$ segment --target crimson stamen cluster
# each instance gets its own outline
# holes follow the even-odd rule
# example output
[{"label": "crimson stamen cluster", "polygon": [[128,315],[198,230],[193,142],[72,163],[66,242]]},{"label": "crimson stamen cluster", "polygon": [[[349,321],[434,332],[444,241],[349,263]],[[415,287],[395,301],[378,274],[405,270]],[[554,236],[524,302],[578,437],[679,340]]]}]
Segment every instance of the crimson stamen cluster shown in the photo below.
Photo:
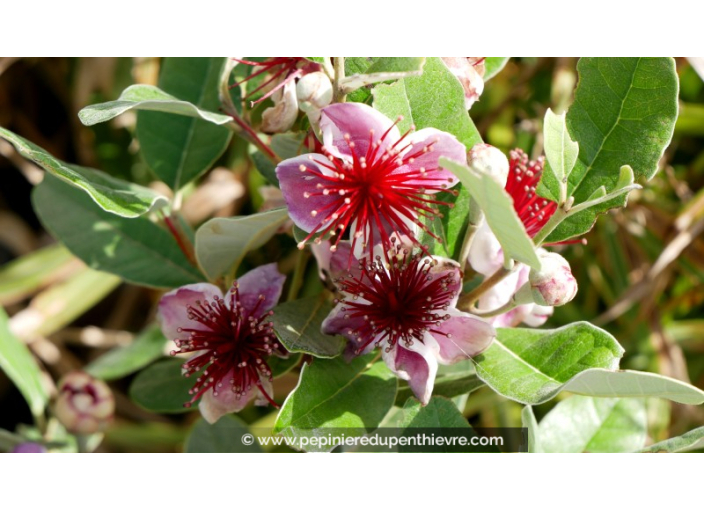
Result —
[{"label": "crimson stamen cluster", "polygon": [[188,318],[202,325],[204,329],[188,328],[178,328],[179,334],[188,334],[188,338],[174,340],[178,349],[171,352],[172,356],[181,353],[199,353],[183,364],[186,378],[204,369],[189,393],[193,398],[183,406],[189,407],[209,389],[213,388],[213,395],[217,396],[220,391],[233,391],[239,399],[255,385],[272,405],[277,406],[270,395],[266,392],[261,382],[261,377],[271,380],[272,372],[266,360],[271,353],[284,353],[277,340],[273,330],[273,323],[267,320],[274,312],[260,310],[265,297],[260,294],[258,304],[248,313],[241,303],[237,282],[234,282],[228,304],[222,297],[214,297],[212,301],[199,300],[193,305],[187,305]]},{"label": "crimson stamen cluster", "polygon": [[399,245],[394,248],[387,263],[380,257],[364,259],[359,262],[360,275],[356,277],[350,274],[338,281],[339,288],[352,297],[342,301],[344,317],[353,321],[363,319],[363,326],[347,332],[358,341],[357,354],[374,342],[377,347],[386,342],[386,351],[390,352],[396,344],[408,347],[415,341],[423,342],[425,332],[449,336],[436,328],[444,321],[449,319],[450,315],[446,313],[457,290],[452,271],[443,276],[430,274],[438,263],[435,259],[424,257],[422,253],[411,254]]}]

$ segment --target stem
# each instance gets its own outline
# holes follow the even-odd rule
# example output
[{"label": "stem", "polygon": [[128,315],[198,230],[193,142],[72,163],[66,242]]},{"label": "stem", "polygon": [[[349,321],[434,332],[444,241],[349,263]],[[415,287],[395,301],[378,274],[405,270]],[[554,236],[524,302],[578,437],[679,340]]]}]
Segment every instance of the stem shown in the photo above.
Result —
[{"label": "stem", "polygon": [[346,94],[343,93],[341,89],[341,82],[345,77],[345,57],[334,57],[334,69],[333,92],[333,102],[336,103],[341,102],[345,102],[345,98]]},{"label": "stem", "polygon": [[566,212],[564,208],[560,206],[556,211],[550,218],[548,221],[534,237],[533,241],[536,247],[540,246],[554,229],[566,218],[571,214]]},{"label": "stem", "polygon": [[456,307],[461,310],[469,310],[480,297],[486,292],[492,288],[501,281],[518,268],[521,264],[515,264],[513,269],[507,269],[502,267],[498,270],[470,292],[460,298]]},{"label": "stem", "polygon": [[265,142],[260,139],[258,135],[246,121],[242,119],[237,111],[230,95],[229,82],[229,78],[234,65],[230,63],[224,70],[220,80],[220,84],[219,97],[222,111],[233,119],[233,123],[226,125],[236,133],[249,141],[253,144],[275,164],[278,164],[281,160]]},{"label": "stem", "polygon": [[198,268],[197,263],[195,258],[193,245],[177,223],[173,221],[173,217],[163,214],[163,218],[167,228],[176,241],[179,247],[191,264]]},{"label": "stem", "polygon": [[307,250],[299,250],[294,270],[290,288],[287,297],[287,301],[292,301],[296,299],[301,288],[302,287],[308,260],[309,260],[310,254]]},{"label": "stem", "polygon": [[325,72],[330,79],[334,79],[335,72],[331,59],[331,57],[324,57],[323,68]]},{"label": "stem", "polygon": [[474,237],[484,217],[483,213],[476,202],[476,201],[470,198],[470,203],[469,220],[462,246],[459,259],[461,268],[463,272],[466,272],[469,254]]},{"label": "stem", "polygon": [[519,306],[511,299],[509,302],[494,310],[489,311],[476,308],[474,305],[470,305],[469,312],[479,317],[484,318],[489,318],[509,312],[517,306]]}]

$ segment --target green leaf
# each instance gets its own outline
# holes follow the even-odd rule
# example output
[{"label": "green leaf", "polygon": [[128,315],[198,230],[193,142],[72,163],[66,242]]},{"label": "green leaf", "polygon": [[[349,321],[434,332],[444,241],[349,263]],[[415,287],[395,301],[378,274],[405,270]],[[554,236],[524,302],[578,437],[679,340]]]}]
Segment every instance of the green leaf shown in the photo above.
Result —
[{"label": "green leaf", "polygon": [[290,355],[286,358],[282,358],[277,356],[270,356],[267,362],[272,372],[272,378],[277,378],[289,372],[301,362],[303,354],[299,353]]},{"label": "green leaf", "polygon": [[567,195],[561,192],[562,187],[566,188],[568,179],[575,165],[579,151],[579,145],[571,139],[566,125],[565,114],[557,115],[548,108],[544,122],[544,148],[548,166],[540,183],[548,188],[549,196],[552,200],[558,202],[566,200]]},{"label": "green leaf", "polygon": [[[158,177],[176,191],[212,166],[228,145],[232,132],[227,128],[202,119],[168,113],[149,111],[139,111],[137,123],[137,135],[143,157]],[[171,96],[192,104],[203,111],[216,111],[220,106],[218,94],[219,81],[227,58],[214,57],[210,58],[171,58],[164,59],[158,87]]]},{"label": "green leaf", "polygon": [[[360,436],[367,432],[375,430],[393,405],[397,387],[396,378],[382,361],[374,363],[376,354],[372,354],[356,358],[349,363],[340,358],[314,360],[312,364],[303,364],[298,385],[285,401],[278,416],[274,431],[290,438],[313,437],[330,434],[334,436]],[[311,445],[308,451],[325,449],[315,445]]]},{"label": "green leaf", "polygon": [[477,375],[498,393],[512,399],[525,404],[536,404],[544,402],[552,398],[563,389],[566,383],[585,370],[593,368],[616,369],[624,350],[609,333],[585,322],[579,322],[554,330],[542,330],[515,328],[508,329],[497,328],[497,337],[489,348],[480,355],[475,357]]},{"label": "green leaf", "polygon": [[426,61],[426,57],[377,57],[369,67],[364,72],[364,74],[386,73],[405,72],[416,72],[420,74]]},{"label": "green leaf", "polygon": [[208,221],[197,230],[195,247],[196,257],[199,265],[209,279],[214,280],[226,273],[236,270],[248,252],[260,248],[276,234],[278,230],[288,219],[288,211],[284,209],[276,209],[267,212],[229,218],[214,218]]},{"label": "green leaf", "polygon": [[405,78],[392,85],[381,84],[373,89],[374,107],[392,120],[402,114],[405,119],[398,125],[402,132],[414,124],[417,129],[432,127],[452,134],[469,149],[482,141],[464,106],[464,92],[460,83],[438,57],[431,57],[426,60],[422,75]]},{"label": "green leaf", "polygon": [[342,79],[340,83],[341,90],[346,94],[354,91],[360,88],[376,83],[401,79],[412,76],[418,76],[422,74],[422,70],[426,60],[426,57],[378,57],[374,61],[364,72],[351,74]]},{"label": "green leaf", "polygon": [[129,389],[130,398],[141,407],[152,412],[173,414],[187,412],[196,408],[197,400],[191,408],[183,407],[185,403],[190,401],[189,391],[195,383],[195,379],[182,376],[182,366],[185,360],[177,359],[165,359],[155,363],[139,373],[133,381]]},{"label": "green leaf", "polygon": [[26,400],[32,414],[36,418],[41,417],[48,402],[48,395],[41,383],[41,373],[37,363],[26,345],[13,335],[9,328],[9,319],[3,308],[0,307],[0,368],[15,385]]},{"label": "green leaf", "polygon": [[[477,435],[453,402],[441,397],[433,396],[426,406],[422,406],[416,399],[410,399],[403,408],[404,418],[401,427],[405,428],[401,436],[412,437],[418,435],[418,429],[423,429],[426,435],[434,434],[447,429],[460,429],[465,431],[461,434],[447,434],[447,438],[463,436],[469,438]],[[445,444],[441,446],[415,445],[399,445],[399,452],[467,452],[469,447],[456,444]],[[495,452],[500,451],[494,446],[472,446],[472,451]]]},{"label": "green leaf", "polygon": [[527,453],[535,453],[541,451],[538,434],[538,425],[531,406],[525,406],[522,411],[521,415],[522,421],[522,426],[527,429],[527,438],[528,442],[527,447]]},{"label": "green leaf", "polygon": [[623,349],[610,334],[586,322],[579,322],[554,330],[539,330],[515,328],[509,329],[497,328],[497,338],[485,352],[475,358],[477,375],[498,393],[521,403],[535,405],[548,401],[562,391],[597,397],[655,397],[666,398],[683,404],[698,405],[704,403],[704,391],[686,383],[657,374],[617,369]]},{"label": "green leaf", "polygon": [[345,345],[345,340],[340,336],[327,335],[321,332],[322,321],[328,316],[332,309],[330,301],[326,299],[324,295],[318,295],[280,304],[274,308],[274,315],[270,318],[274,325],[274,331],[281,342],[289,352],[299,352],[309,354],[322,358],[333,358],[341,353]]},{"label": "green leaf", "polygon": [[94,202],[104,210],[122,217],[134,218],[153,210],[159,209],[168,203],[167,198],[149,189],[111,176],[98,170],[69,164],[55,158],[43,149],[23,138],[5,129],[0,126],[0,137],[10,142],[21,155],[37,164],[49,173],[72,185],[86,192]]},{"label": "green leaf", "polygon": [[406,428],[462,428],[469,429],[471,428],[467,420],[459,411],[455,405],[451,401],[441,397],[433,396],[426,406],[422,406],[418,400],[414,399],[409,400],[403,408],[404,414],[404,418],[401,427]]},{"label": "green leaf", "polygon": [[505,66],[510,58],[511,57],[486,57],[484,62],[485,68],[485,72],[483,78],[484,82],[488,81],[501,71]]},{"label": "green leaf", "polygon": [[5,265],[0,268],[0,304],[13,303],[31,294],[35,291],[55,281],[59,275],[63,275],[75,259],[67,249],[59,244],[55,244],[27,254]]},{"label": "green leaf", "polygon": [[157,287],[175,287],[198,282],[204,279],[197,269],[192,266],[180,250],[175,240],[164,230],[144,218],[126,219],[106,212],[97,207],[85,194],[53,177],[47,175],[43,182],[34,189],[32,196],[34,208],[46,229],[57,239],[63,242],[70,251],[92,268],[118,275],[128,281],[141,285]]},{"label": "green leaf", "polygon": [[[657,164],[671,140],[678,111],[678,81],[673,58],[581,58],[578,64],[579,80],[574,102],[568,111],[566,120],[570,135],[579,145],[579,158],[568,180],[568,195],[574,195],[576,204],[584,202],[602,185],[611,192],[619,179],[619,170],[624,164],[632,167],[636,178],[651,179],[657,170]],[[547,242],[555,242],[586,233],[591,228],[598,214],[611,208],[626,205],[626,194],[573,216],[562,222],[548,238]]]},{"label": "green leaf", "polygon": [[110,120],[129,110],[154,111],[168,113],[202,119],[217,125],[223,125],[232,121],[231,117],[225,115],[202,110],[193,104],[186,101],[180,100],[155,86],[138,84],[126,88],[117,100],[88,106],[79,111],[78,116],[84,125],[89,126]]},{"label": "green leaf", "polygon": [[184,449],[185,453],[263,453],[256,440],[250,445],[244,444],[242,437],[247,434],[252,437],[246,423],[234,415],[225,415],[214,424],[210,424],[202,418],[197,421],[186,440]]},{"label": "green leaf", "polygon": [[507,257],[522,262],[535,269],[540,269],[541,265],[535,251],[535,247],[524,226],[514,209],[512,199],[499,183],[487,174],[480,174],[463,165],[443,157],[439,160],[441,166],[453,172],[460,180],[484,213],[487,222],[496,237],[499,241]]},{"label": "green leaf", "polygon": [[627,370],[614,371],[598,369],[589,369],[577,375],[562,388],[565,391],[591,396],[608,397],[654,397],[665,398],[682,404],[697,405],[704,403],[704,391],[687,383],[658,374]]},{"label": "green leaf", "polygon": [[97,378],[105,380],[118,379],[138,371],[163,356],[167,341],[158,325],[152,325],[135,338],[130,345],[123,347],[118,347],[109,351],[91,362],[85,367],[85,371]]},{"label": "green leaf", "polygon": [[647,415],[644,399],[613,399],[573,396],[557,404],[542,420],[538,429],[541,451],[548,453],[562,453],[629,452],[642,448],[645,444],[647,433]]},{"label": "green leaf", "polygon": [[703,426],[676,437],[657,443],[645,448],[638,450],[639,453],[668,453],[686,451],[700,449],[704,448],[704,426]]}]

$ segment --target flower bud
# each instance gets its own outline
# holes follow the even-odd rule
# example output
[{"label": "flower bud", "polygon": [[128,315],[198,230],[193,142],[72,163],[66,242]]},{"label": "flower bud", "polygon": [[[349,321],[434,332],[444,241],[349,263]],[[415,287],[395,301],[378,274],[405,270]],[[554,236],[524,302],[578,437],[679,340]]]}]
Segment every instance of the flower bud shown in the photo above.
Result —
[{"label": "flower bud", "polygon": [[11,451],[11,453],[47,453],[46,448],[42,445],[38,443],[30,442],[21,443],[16,445]]},{"label": "flower bud", "polygon": [[287,131],[292,127],[296,120],[298,115],[298,107],[296,95],[296,86],[292,80],[284,85],[284,87],[277,90],[271,97],[275,105],[268,108],[262,113],[262,119],[261,130],[266,133],[281,133]]},{"label": "flower bud", "polygon": [[571,272],[569,264],[560,254],[549,252],[540,255],[541,265],[541,271],[531,270],[529,277],[529,282],[534,302],[539,305],[544,306],[561,306],[572,300],[575,296],[578,289],[577,282]]},{"label": "flower bud", "polygon": [[497,181],[502,187],[506,187],[509,171],[509,162],[506,156],[498,149],[488,144],[476,144],[468,153],[467,160],[469,165],[474,169],[485,174],[489,175]]},{"label": "flower bud", "polygon": [[98,380],[83,372],[70,372],[59,383],[59,393],[54,411],[57,418],[69,432],[76,434],[91,434],[105,429],[113,417],[115,406],[114,398],[110,389],[103,381]]},{"label": "flower bud", "polygon": [[331,103],[333,96],[333,88],[330,80],[326,74],[322,72],[313,72],[302,77],[298,82],[296,86],[296,92],[299,109],[304,112],[308,112],[321,109]]}]

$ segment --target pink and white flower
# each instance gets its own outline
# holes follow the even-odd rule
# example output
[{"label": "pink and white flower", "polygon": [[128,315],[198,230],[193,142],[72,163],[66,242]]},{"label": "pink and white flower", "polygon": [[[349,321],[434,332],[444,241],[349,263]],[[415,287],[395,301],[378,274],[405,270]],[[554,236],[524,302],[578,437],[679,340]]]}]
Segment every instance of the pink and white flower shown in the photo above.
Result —
[{"label": "pink and white flower", "polygon": [[[274,106],[266,109],[262,116],[262,131],[269,133],[278,133],[288,131],[293,125],[297,119],[299,107],[299,95],[304,94],[304,111],[309,112],[315,107],[327,105],[332,98],[331,87],[329,93],[324,88],[324,81],[329,79],[321,72],[322,66],[303,57],[270,57],[260,62],[237,58],[232,59],[239,63],[253,67],[253,72],[234,86],[239,85],[263,75],[263,82],[252,90],[247,91],[246,99],[258,92],[263,91],[263,95],[251,104],[255,104],[270,98],[274,102]],[[299,93],[297,82],[310,74],[318,77],[312,81],[318,84],[316,90],[321,91],[317,94],[310,92],[310,82]]]},{"label": "pink and white flower", "polygon": [[[541,178],[544,167],[544,159],[540,158],[536,161],[530,161],[525,153],[518,148],[510,152],[508,174],[505,189],[513,199],[514,208],[531,238],[536,235],[557,209],[557,204],[541,197],[536,194],[536,188]],[[473,269],[486,277],[496,272],[503,264],[503,252],[499,243],[485,221],[477,231],[469,253],[469,262]],[[478,304],[481,310],[495,310],[507,304],[515,294],[529,280],[530,268],[522,265],[518,270],[507,277],[481,297]],[[553,312],[553,306],[529,303],[517,307],[509,312],[489,319],[496,327],[513,327],[523,323],[535,327],[544,324]],[[541,248],[538,252],[540,257],[547,252]]]},{"label": "pink and white flower", "polygon": [[418,237],[421,230],[436,238],[425,226],[422,219],[439,215],[438,206],[444,204],[433,196],[455,185],[459,181],[451,172],[439,167],[438,160],[442,156],[461,162],[466,160],[465,148],[453,135],[429,128],[415,132],[411,129],[401,136],[396,124],[369,106],[357,103],[339,103],[323,108],[320,123],[323,141],[322,154],[307,154],[284,161],[277,166],[276,172],[292,219],[297,226],[309,233],[305,241],[313,239],[320,243],[324,238],[332,237],[331,250],[336,249],[345,232],[349,232],[353,251],[358,259],[378,243],[383,244],[385,253],[393,246],[389,238],[395,232],[408,237],[414,245],[421,246]]},{"label": "pink and white flower", "polygon": [[193,398],[183,406],[189,407],[200,398],[199,410],[207,422],[214,423],[223,415],[241,410],[254,397],[257,405],[278,405],[274,402],[271,380],[272,373],[266,360],[271,354],[286,358],[288,354],[277,340],[269,319],[282,291],[285,276],[279,273],[275,264],[268,264],[250,271],[236,281],[225,295],[217,286],[206,283],[187,285],[165,294],[159,302],[159,313],[164,334],[175,342],[177,349],[170,354],[193,353],[192,357],[183,364],[184,375],[188,377],[200,372],[190,393]]},{"label": "pink and white flower", "polygon": [[462,284],[460,268],[456,262],[448,259],[424,256],[420,252],[413,254],[399,245],[393,248],[385,262],[380,255],[375,258],[365,258],[336,283],[343,296],[323,323],[322,330],[328,334],[339,334],[347,338],[357,355],[369,352],[376,347],[381,348],[383,357],[388,367],[402,379],[409,381],[409,386],[422,404],[427,404],[431,396],[439,363],[447,365],[475,356],[487,348],[495,336],[495,330],[490,324],[472,315],[457,310],[456,305]]}]

